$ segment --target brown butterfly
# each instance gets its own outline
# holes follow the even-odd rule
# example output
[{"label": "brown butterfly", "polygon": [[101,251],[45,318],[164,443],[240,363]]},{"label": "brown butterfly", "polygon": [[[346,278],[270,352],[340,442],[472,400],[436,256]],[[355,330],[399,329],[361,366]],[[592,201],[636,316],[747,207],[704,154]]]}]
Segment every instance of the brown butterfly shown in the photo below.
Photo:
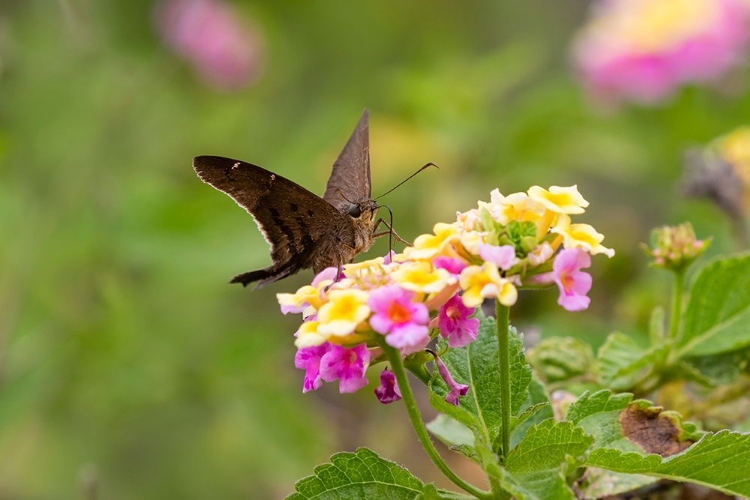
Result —
[{"label": "brown butterfly", "polygon": [[371,197],[369,146],[369,111],[365,109],[355,129],[335,163],[322,198],[289,180],[255,165],[232,159],[213,156],[198,156],[193,161],[193,166],[200,179],[226,194],[252,215],[271,248],[273,263],[270,267],[241,274],[232,279],[230,283],[241,283],[245,286],[257,280],[259,288],[311,267],[317,273],[328,267],[339,267],[352,261],[357,254],[369,250],[375,238],[389,232],[375,233],[376,228],[383,220],[374,221],[379,206]]}]

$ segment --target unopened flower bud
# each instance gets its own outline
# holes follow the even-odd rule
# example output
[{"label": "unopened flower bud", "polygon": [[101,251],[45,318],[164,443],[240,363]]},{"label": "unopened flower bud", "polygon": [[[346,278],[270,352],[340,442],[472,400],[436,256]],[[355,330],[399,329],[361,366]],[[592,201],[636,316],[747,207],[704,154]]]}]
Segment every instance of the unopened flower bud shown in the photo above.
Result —
[{"label": "unopened flower bud", "polygon": [[664,226],[653,230],[651,236],[651,247],[643,246],[646,253],[653,258],[652,266],[682,272],[703,253],[710,243],[710,239],[706,240],[698,240],[690,223],[684,223],[677,226]]}]

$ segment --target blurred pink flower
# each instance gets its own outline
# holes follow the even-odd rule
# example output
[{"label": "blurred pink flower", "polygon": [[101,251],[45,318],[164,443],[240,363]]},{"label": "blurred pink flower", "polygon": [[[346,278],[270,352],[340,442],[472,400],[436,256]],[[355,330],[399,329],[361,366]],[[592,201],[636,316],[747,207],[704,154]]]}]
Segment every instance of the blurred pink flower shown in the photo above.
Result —
[{"label": "blurred pink flower", "polygon": [[708,83],[716,81],[729,69],[743,59],[750,34],[750,3],[743,0],[603,0],[595,4],[591,18],[578,35],[573,47],[573,59],[582,79],[594,96],[608,100],[630,100],[646,103],[655,103],[667,97],[679,86],[689,83]]},{"label": "blurred pink flower", "polygon": [[261,55],[261,46],[258,33],[251,25],[241,19],[229,5],[219,0],[162,0],[156,7],[156,22],[158,31],[166,45],[177,54],[188,61],[203,80],[210,85],[221,90],[235,90],[247,86],[259,74]]}]

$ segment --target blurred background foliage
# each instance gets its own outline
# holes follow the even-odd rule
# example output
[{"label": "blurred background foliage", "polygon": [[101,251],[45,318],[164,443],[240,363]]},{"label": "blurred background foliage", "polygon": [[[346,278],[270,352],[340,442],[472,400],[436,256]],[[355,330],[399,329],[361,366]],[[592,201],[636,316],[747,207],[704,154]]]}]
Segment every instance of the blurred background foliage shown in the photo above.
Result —
[{"label": "blurred background foliage", "polygon": [[[343,3],[330,0],[233,2],[234,12],[253,33],[258,55],[246,84],[228,91],[210,85],[160,37],[155,2],[148,0],[4,0],[0,6],[0,485],[0,498],[279,498],[334,451],[366,446],[445,486],[422,455],[399,405],[380,406],[367,388],[357,395],[339,396],[334,383],[302,396],[302,374],[293,367],[295,318],[279,314],[274,293],[294,290],[310,279],[310,271],[257,292],[226,284],[233,275],[269,264],[267,244],[248,215],[225,196],[198,181],[190,165],[193,155],[214,154],[256,162],[321,194],[332,164],[365,107],[371,110],[371,148],[374,194],[382,193],[428,161],[438,164],[383,199],[393,209],[396,230],[408,240],[484,200],[496,186],[505,194],[536,185],[576,185],[591,204],[584,220],[606,235],[605,245],[617,249],[615,259],[595,258],[592,308],[585,313],[567,314],[555,306],[557,292],[524,293],[511,318],[532,338],[573,333],[598,345],[614,327],[633,333],[645,332],[649,311],[666,297],[670,277],[648,270],[638,245],[655,225],[692,220],[700,237],[715,236],[710,254],[734,251],[730,223],[710,204],[681,197],[682,153],[748,121],[750,107],[744,68],[723,88],[683,88],[670,99],[650,107],[630,105],[603,110],[585,97],[570,66],[570,41],[586,17],[588,2],[437,1]],[[388,242],[380,240],[371,255],[385,254]]]}]

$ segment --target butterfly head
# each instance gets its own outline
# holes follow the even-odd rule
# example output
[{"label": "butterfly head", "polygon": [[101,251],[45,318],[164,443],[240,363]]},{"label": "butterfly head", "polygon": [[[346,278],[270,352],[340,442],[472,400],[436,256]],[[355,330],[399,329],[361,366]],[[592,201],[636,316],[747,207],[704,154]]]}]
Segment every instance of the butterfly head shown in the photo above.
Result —
[{"label": "butterfly head", "polygon": [[358,203],[351,203],[347,211],[348,215],[358,223],[364,225],[369,226],[372,222],[379,207],[379,205],[373,200],[366,200]]},{"label": "butterfly head", "polygon": [[351,203],[346,213],[350,216],[354,230],[354,240],[353,248],[357,253],[369,250],[372,245],[374,240],[373,235],[375,223],[375,218],[379,205],[373,200],[367,200],[357,203]]}]

